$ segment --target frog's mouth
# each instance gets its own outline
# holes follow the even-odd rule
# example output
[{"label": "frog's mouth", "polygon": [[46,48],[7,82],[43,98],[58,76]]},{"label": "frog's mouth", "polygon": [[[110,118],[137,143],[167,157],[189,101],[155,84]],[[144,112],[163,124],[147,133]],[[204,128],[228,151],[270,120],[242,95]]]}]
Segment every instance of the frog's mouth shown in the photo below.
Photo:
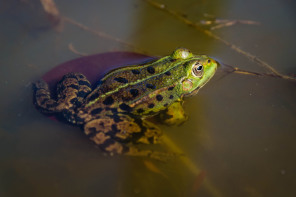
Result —
[{"label": "frog's mouth", "polygon": [[184,97],[189,97],[193,96],[198,93],[198,92],[201,87],[199,87],[197,88],[191,92],[187,94],[184,95]]}]

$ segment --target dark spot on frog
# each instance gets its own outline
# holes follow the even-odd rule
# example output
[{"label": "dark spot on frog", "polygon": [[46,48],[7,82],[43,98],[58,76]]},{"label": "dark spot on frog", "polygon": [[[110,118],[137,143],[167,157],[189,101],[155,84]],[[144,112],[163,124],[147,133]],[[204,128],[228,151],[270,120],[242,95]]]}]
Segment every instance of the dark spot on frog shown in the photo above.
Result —
[{"label": "dark spot on frog", "polygon": [[[118,129],[116,124],[115,124],[111,126],[112,130],[110,134],[112,137],[113,135],[113,138],[122,143],[128,143],[130,140],[130,136],[125,134],[127,134],[127,131],[122,129]],[[124,135],[120,137],[118,137],[115,135],[119,133]]]},{"label": "dark spot on frog", "polygon": [[148,108],[153,108],[155,105],[152,103],[148,105]]},{"label": "dark spot on frog", "polygon": [[163,100],[163,96],[161,95],[157,95],[156,98],[158,101],[162,101]]},{"label": "dark spot on frog", "polygon": [[117,123],[121,121],[123,121],[119,118],[121,117],[116,114],[112,114],[114,115],[108,115],[109,117],[113,119],[115,123]]},{"label": "dark spot on frog", "polygon": [[167,120],[173,118],[173,115],[168,114],[168,110],[166,109],[163,114],[163,115],[162,119],[165,120]]},{"label": "dark spot on frog", "polygon": [[175,96],[171,95],[170,94],[169,99],[173,99],[174,97]]},{"label": "dark spot on frog", "polygon": [[[77,117],[75,114],[75,119],[77,123],[78,124],[82,125],[85,121],[83,118]],[[97,118],[99,118],[98,116]]]},{"label": "dark spot on frog", "polygon": [[151,138],[148,138],[149,143],[152,144],[154,143],[154,137],[149,137]]},{"label": "dark spot on frog", "polygon": [[133,97],[137,97],[139,93],[140,92],[136,89],[131,89],[130,92],[131,93]]},{"label": "dark spot on frog", "polygon": [[172,75],[171,74],[171,73],[172,72],[168,71],[164,73],[168,76]]},{"label": "dark spot on frog", "polygon": [[140,71],[135,69],[131,71],[133,72],[131,73],[136,74],[140,74]]},{"label": "dark spot on frog", "polygon": [[147,127],[143,126],[143,122],[142,119],[138,118],[134,118],[134,122],[141,128],[141,132],[139,133],[133,133],[133,138],[135,136],[136,138],[136,135],[139,135],[139,137],[143,136],[143,134],[146,130],[147,132]]},{"label": "dark spot on frog", "polygon": [[71,105],[72,104],[74,104],[79,100],[77,98],[74,98],[70,100]]},{"label": "dark spot on frog", "polygon": [[89,134],[86,136],[90,137],[94,137],[97,133],[97,131],[95,127],[90,127],[89,129],[88,127]]},{"label": "dark spot on frog", "polygon": [[172,86],[167,89],[170,91],[174,89],[174,86]]},{"label": "dark spot on frog", "polygon": [[114,114],[118,113],[118,112],[117,108],[112,108],[106,107],[105,110],[109,110]]},{"label": "dark spot on frog", "polygon": [[45,98],[41,103],[41,105],[44,105],[49,99],[50,98]]},{"label": "dark spot on frog", "polygon": [[131,112],[132,110],[132,108],[128,105],[124,103],[123,103],[119,105],[119,108],[124,111]]},{"label": "dark spot on frog", "polygon": [[168,103],[166,103],[165,102],[164,107],[167,107],[168,105]]},{"label": "dark spot on frog", "polygon": [[78,85],[72,84],[69,86],[67,86],[73,88],[74,89],[78,89]]},{"label": "dark spot on frog", "polygon": [[83,75],[79,73],[78,73],[77,77],[81,79],[85,78],[84,75]]},{"label": "dark spot on frog", "polygon": [[145,111],[141,108],[140,108],[136,111],[139,113],[143,113]]},{"label": "dark spot on frog", "polygon": [[146,84],[146,87],[151,89],[155,89],[157,87],[155,85],[151,84]]},{"label": "dark spot on frog", "polygon": [[47,104],[46,107],[48,108],[52,108],[57,107],[58,104],[56,103],[52,103],[54,104]]},{"label": "dark spot on frog", "polygon": [[120,132],[121,131],[117,129],[117,125],[116,124],[112,124],[111,126],[112,130],[115,134]]},{"label": "dark spot on frog", "polygon": [[120,77],[114,78],[115,81],[122,83],[128,83],[128,80],[126,78]]},{"label": "dark spot on frog", "polygon": [[85,85],[89,87],[90,87],[90,83],[87,81],[80,80],[78,83],[80,84],[78,85]]},{"label": "dark spot on frog", "polygon": [[150,74],[154,74],[155,73],[155,69],[151,66],[149,66],[148,68],[147,66],[147,70]]},{"label": "dark spot on frog", "polygon": [[103,104],[108,105],[112,105],[114,102],[114,98],[113,100],[112,96],[108,96],[103,102]]},{"label": "dark spot on frog", "polygon": [[91,111],[92,116],[93,115],[99,114],[103,109],[101,108],[97,108]]},{"label": "dark spot on frog", "polygon": [[112,139],[110,138],[108,139],[106,139],[101,145],[100,143],[100,148],[102,148],[104,150],[108,149],[106,148],[113,144],[116,142]]},{"label": "dark spot on frog", "polygon": [[79,91],[77,94],[77,97],[85,97],[85,96],[87,93],[83,91]]}]

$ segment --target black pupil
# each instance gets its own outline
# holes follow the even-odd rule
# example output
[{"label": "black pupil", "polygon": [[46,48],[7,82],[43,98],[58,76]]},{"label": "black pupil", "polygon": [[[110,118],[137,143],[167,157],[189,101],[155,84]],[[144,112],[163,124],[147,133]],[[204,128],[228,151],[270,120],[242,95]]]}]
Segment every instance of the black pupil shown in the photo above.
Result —
[{"label": "black pupil", "polygon": [[203,67],[202,66],[198,66],[196,69],[196,70],[201,71]]}]

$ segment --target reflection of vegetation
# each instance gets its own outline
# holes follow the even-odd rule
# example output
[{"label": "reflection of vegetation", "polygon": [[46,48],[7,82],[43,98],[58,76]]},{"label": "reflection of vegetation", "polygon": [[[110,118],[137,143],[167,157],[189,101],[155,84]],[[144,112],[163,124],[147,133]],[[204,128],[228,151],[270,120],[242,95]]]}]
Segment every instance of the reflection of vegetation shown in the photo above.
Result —
[{"label": "reflection of vegetation", "polygon": [[216,39],[237,52],[240,53],[249,58],[258,64],[266,69],[272,73],[256,73],[242,70],[236,67],[228,66],[233,68],[232,72],[240,74],[245,74],[261,76],[266,76],[277,77],[290,80],[296,80],[296,78],[286,75],[284,75],[280,73],[270,65],[261,59],[250,53],[241,49],[235,45],[227,41],[215,34],[211,31],[203,28],[200,24],[197,24],[187,18],[186,16],[168,8],[167,7],[166,5],[150,0],[143,0],[146,2],[150,5],[156,8],[161,10],[170,15],[171,15],[180,20],[184,23],[190,26],[212,38]]},{"label": "reflection of vegetation", "polygon": [[[188,157],[184,156],[183,155],[180,159],[191,172],[196,176],[195,179],[193,186],[193,191],[191,192],[195,193],[198,190],[202,183],[203,183],[203,185],[214,197],[218,197],[222,196],[222,195],[212,183],[209,179],[206,179],[205,175],[205,171],[201,170],[201,168],[192,162]],[[164,135],[162,139],[165,145],[169,147],[173,152],[184,152],[166,135]]]}]

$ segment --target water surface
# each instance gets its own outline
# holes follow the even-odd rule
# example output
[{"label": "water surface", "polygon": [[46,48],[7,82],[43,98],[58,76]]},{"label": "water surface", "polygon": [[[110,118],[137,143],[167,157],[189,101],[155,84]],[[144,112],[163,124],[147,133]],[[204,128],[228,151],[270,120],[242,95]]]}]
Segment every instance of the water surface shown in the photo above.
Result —
[{"label": "water surface", "polygon": [[[63,62],[80,57],[69,49],[69,43],[78,51],[85,54],[93,54],[114,51],[144,51],[153,56],[166,55],[179,46],[188,48],[195,53],[203,53],[215,58],[222,62],[250,71],[267,72],[254,62],[221,43],[207,36],[168,14],[159,10],[140,0],[112,1],[56,1],[60,14],[84,25],[96,31],[102,31],[134,46],[130,47],[117,41],[96,35],[67,22],[59,28],[54,28],[45,14],[39,1],[19,1],[13,0],[0,2],[0,41],[1,45],[0,72],[0,156],[0,196],[7,196],[194,196],[272,196],[293,196],[296,183],[295,157],[296,119],[296,89],[295,82],[269,77],[257,77],[234,74],[227,74],[220,68],[215,77],[195,96],[186,100],[184,107],[190,118],[186,123],[179,127],[171,127],[161,126],[166,134],[185,154],[188,159],[199,172],[194,171],[180,159],[164,163],[137,158],[123,157],[107,157],[86,138],[79,128],[53,121],[39,113],[32,104],[31,82],[37,80],[45,73]],[[295,39],[296,27],[295,4],[292,0],[210,1],[162,1],[167,7],[187,16],[190,20],[198,22],[205,19],[204,13],[220,18],[258,21],[262,25],[238,25],[213,31],[215,34],[266,61],[283,74],[296,73]],[[169,149],[161,146],[152,146],[157,149]]]}]

